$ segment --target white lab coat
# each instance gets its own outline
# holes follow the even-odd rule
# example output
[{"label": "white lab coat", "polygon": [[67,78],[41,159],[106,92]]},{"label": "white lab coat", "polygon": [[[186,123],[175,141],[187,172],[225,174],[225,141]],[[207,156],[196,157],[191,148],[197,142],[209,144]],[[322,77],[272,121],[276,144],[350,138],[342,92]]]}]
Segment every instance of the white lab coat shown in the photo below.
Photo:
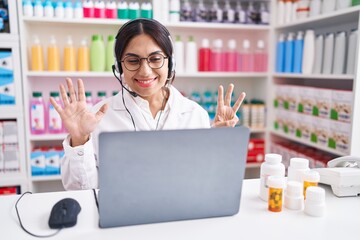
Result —
[{"label": "white lab coat", "polygon": [[[107,131],[134,131],[134,126],[129,115],[124,106],[122,99],[122,92],[101,102],[94,107],[92,111],[97,111],[106,101],[109,105],[108,110],[96,129],[91,135],[89,141],[83,145],[75,147],[71,147],[69,143],[69,136],[64,140],[63,145],[65,153],[64,157],[61,162],[61,171],[63,186],[68,190],[85,189],[98,188],[98,162],[97,158],[98,146],[98,136],[100,132]],[[180,92],[173,87],[170,87],[170,96],[166,106],[167,112],[164,116],[161,129],[183,129],[210,128],[210,122],[207,112],[200,106],[196,103],[182,96]],[[154,130],[145,119],[144,114],[144,110],[140,107],[132,96],[128,92],[124,91],[124,100],[134,120],[137,131],[148,130]],[[113,153],[121,157],[121,153],[116,154],[116,148]]]}]

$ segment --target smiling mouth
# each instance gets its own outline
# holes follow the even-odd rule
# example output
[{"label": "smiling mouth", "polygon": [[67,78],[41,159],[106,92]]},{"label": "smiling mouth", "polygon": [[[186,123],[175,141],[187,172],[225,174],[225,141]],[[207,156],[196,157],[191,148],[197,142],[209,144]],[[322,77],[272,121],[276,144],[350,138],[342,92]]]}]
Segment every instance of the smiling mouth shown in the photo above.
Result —
[{"label": "smiling mouth", "polygon": [[138,81],[140,83],[144,84],[148,84],[156,80],[158,78],[157,77],[153,78],[144,80],[136,79],[136,81]]}]

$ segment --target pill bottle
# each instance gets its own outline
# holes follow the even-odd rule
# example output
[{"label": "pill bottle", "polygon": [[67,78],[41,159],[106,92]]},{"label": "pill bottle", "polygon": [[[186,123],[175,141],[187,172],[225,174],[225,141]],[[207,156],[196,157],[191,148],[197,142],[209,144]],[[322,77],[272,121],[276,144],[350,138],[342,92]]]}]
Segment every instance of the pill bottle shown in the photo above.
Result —
[{"label": "pill bottle", "polygon": [[315,186],[311,186],[307,188],[307,198],[305,202],[304,212],[310,216],[319,217],[323,216],[325,213],[325,206],[326,208],[325,201],[325,190],[319,187]]},{"label": "pill bottle", "polygon": [[281,163],[282,159],[282,155],[270,153],[265,155],[265,162],[261,164],[260,173],[260,190],[259,194],[260,198],[264,201],[268,201],[268,193],[267,178],[270,176],[277,176],[284,177],[285,175],[285,168],[284,164]]},{"label": "pill bottle", "polygon": [[303,173],[302,177],[303,179],[303,192],[305,200],[306,198],[306,192],[308,187],[313,186],[317,186],[319,181],[320,181],[320,176],[318,172],[313,170],[308,171],[304,172]]},{"label": "pill bottle", "polygon": [[290,181],[297,181],[302,183],[302,176],[303,172],[308,171],[310,170],[309,165],[309,160],[308,160],[304,158],[291,158],[290,161],[290,165],[288,168],[288,176],[287,180]]},{"label": "pill bottle", "polygon": [[294,210],[302,210],[304,206],[303,186],[300,182],[296,181],[288,181],[287,183],[286,192],[284,200],[284,204],[287,209]]},{"label": "pill bottle", "polygon": [[282,211],[283,199],[283,192],[285,179],[281,176],[269,176],[267,180],[267,184],[269,188],[268,201],[268,210],[272,212],[280,212]]}]

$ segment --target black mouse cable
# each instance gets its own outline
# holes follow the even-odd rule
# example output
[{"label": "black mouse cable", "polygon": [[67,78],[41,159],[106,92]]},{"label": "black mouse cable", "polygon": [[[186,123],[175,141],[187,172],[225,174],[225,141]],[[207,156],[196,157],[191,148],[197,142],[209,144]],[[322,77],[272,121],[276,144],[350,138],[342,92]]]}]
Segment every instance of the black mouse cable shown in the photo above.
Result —
[{"label": "black mouse cable", "polygon": [[47,235],[39,235],[32,233],[25,228],[22,223],[18,208],[18,204],[23,196],[27,194],[32,194],[32,192],[26,191],[28,192],[24,192],[16,202],[15,204],[15,208],[19,222],[20,225],[23,230],[30,235],[36,237],[41,238],[45,238],[54,236],[58,234],[62,229],[62,228],[59,229],[55,232],[51,234]]},{"label": "black mouse cable", "polygon": [[99,207],[98,200],[97,196],[96,191],[95,189],[91,189],[93,190],[95,202],[98,210],[99,212]]}]

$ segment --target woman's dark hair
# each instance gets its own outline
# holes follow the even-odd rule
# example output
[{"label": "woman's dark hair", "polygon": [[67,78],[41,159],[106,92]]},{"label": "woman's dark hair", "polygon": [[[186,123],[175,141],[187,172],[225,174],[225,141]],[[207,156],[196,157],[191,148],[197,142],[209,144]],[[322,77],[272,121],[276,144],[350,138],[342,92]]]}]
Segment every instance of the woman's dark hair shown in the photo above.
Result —
[{"label": "woman's dark hair", "polygon": [[144,34],[149,35],[159,46],[168,58],[168,67],[169,69],[168,76],[169,79],[172,74],[173,66],[174,62],[173,55],[173,46],[170,34],[168,30],[159,22],[153,19],[135,19],[124,24],[120,29],[116,37],[115,48],[115,52],[116,64],[118,65],[119,73],[122,74],[121,59],[123,56],[124,51],[130,41],[135,37],[139,35]]}]

